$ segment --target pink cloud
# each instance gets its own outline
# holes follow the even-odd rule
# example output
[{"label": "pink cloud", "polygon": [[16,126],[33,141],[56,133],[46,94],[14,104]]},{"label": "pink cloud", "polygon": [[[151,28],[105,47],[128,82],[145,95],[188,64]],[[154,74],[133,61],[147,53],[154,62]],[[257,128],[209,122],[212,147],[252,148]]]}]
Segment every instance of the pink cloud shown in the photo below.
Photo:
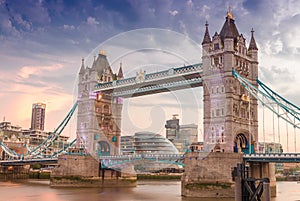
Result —
[{"label": "pink cloud", "polygon": [[22,78],[29,78],[30,75],[45,75],[49,72],[58,70],[59,69],[63,68],[63,65],[61,64],[52,64],[54,65],[46,66],[26,66],[22,67],[18,73],[18,75]]}]

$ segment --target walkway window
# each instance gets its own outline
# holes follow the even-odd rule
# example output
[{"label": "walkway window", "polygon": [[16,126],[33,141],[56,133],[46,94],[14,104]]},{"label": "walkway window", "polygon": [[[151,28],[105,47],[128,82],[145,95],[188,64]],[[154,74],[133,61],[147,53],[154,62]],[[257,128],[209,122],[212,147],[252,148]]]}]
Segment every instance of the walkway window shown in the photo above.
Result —
[{"label": "walkway window", "polygon": [[218,50],[219,48],[219,43],[215,43],[214,46],[214,50]]},{"label": "walkway window", "polygon": [[224,143],[225,141],[224,133],[222,131],[221,138],[221,142]]}]

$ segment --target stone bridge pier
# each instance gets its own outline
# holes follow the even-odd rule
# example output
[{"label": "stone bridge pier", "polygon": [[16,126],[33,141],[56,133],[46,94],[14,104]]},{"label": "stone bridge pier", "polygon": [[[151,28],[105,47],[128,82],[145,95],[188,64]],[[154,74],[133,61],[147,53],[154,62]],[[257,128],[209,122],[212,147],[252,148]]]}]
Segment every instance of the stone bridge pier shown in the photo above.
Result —
[{"label": "stone bridge pier", "polygon": [[189,197],[217,198],[234,197],[235,193],[235,185],[231,173],[233,168],[237,166],[238,163],[242,163],[243,159],[242,158],[244,154],[240,153],[212,152],[210,153],[193,152],[186,154],[184,161],[185,167],[185,171],[183,175],[181,180],[182,184],[181,186],[182,190],[181,192],[182,196]]},{"label": "stone bridge pier", "polygon": [[276,186],[275,167],[275,163],[263,162],[249,162],[249,177],[256,178],[269,178],[270,180],[270,187],[271,197],[275,197],[276,195]]},{"label": "stone bridge pier", "polygon": [[[239,163],[243,163],[243,153],[217,152],[204,153],[198,152],[194,152],[186,154],[184,161],[185,167],[185,171],[183,175],[181,180],[182,184],[181,186],[182,190],[181,192],[182,196],[189,197],[216,198],[235,198],[235,181],[233,181],[233,176],[232,171]],[[271,196],[276,196],[276,188],[275,167],[274,163],[265,163],[251,162],[246,164],[249,168],[249,178],[253,178],[257,179],[268,178],[270,179],[270,186]]]}]

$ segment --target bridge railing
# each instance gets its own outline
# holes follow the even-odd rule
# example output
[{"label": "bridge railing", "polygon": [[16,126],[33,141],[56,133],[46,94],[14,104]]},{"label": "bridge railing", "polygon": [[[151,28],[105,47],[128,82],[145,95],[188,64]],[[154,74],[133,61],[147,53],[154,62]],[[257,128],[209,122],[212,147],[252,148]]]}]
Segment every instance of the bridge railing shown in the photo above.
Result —
[{"label": "bridge railing", "polygon": [[141,159],[158,158],[182,158],[185,156],[182,154],[136,154],[132,155],[124,155],[106,156],[100,156],[99,159],[102,160],[107,159],[114,160],[125,159],[123,160],[130,159]]},{"label": "bridge railing", "polygon": [[257,153],[253,154],[245,154],[244,157],[259,157],[263,158],[268,157],[300,157],[300,153]]},{"label": "bridge railing", "polygon": [[243,160],[247,162],[268,162],[283,163],[287,163],[300,162],[300,153],[258,153],[254,154],[246,154],[243,156]]}]

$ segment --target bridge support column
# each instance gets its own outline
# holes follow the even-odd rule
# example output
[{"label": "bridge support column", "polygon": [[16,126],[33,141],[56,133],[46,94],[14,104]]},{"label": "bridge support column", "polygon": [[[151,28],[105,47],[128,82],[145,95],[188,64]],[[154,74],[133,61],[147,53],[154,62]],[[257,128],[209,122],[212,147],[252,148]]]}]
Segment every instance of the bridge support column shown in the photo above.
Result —
[{"label": "bridge support column", "polygon": [[276,195],[276,186],[275,167],[275,163],[261,162],[251,162],[250,164],[249,162],[250,172],[250,177],[257,178],[269,178],[270,182],[270,191],[271,197],[275,197]]},{"label": "bridge support column", "polygon": [[182,184],[181,186],[182,190],[181,192],[182,196],[191,197],[216,198],[235,197],[235,185],[232,179],[232,169],[237,166],[238,163],[242,163],[243,159],[243,155],[240,153],[212,152],[207,155],[207,156],[203,153],[197,153],[195,152],[186,154],[184,161],[185,167],[185,172],[183,175],[181,180]]},{"label": "bridge support column", "polygon": [[110,169],[102,169],[100,163],[91,156],[86,154],[87,155],[60,155],[58,159],[58,164],[56,168],[52,171],[50,181],[50,185],[53,187],[132,187],[136,186],[136,175],[123,174],[122,171],[118,171]]}]

